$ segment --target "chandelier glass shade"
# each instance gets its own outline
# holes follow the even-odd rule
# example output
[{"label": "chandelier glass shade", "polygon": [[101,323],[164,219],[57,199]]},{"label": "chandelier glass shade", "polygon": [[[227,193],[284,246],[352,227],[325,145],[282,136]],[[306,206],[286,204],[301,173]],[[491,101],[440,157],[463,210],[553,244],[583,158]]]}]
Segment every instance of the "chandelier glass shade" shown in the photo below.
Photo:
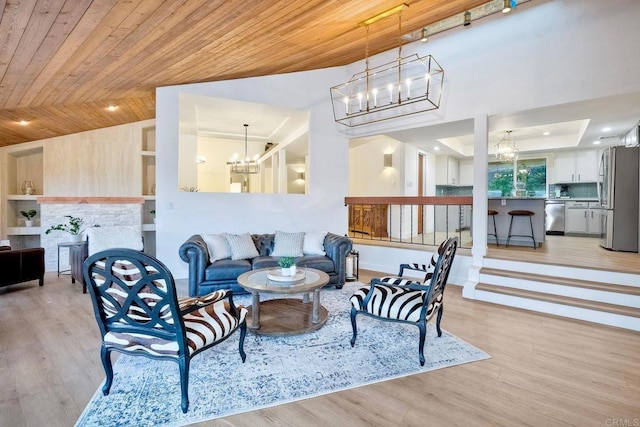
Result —
[{"label": "chandelier glass shade", "polygon": [[510,133],[513,131],[505,131],[505,134],[501,141],[495,144],[495,155],[499,161],[507,163],[511,163],[517,159],[519,150],[517,148],[515,142],[510,139]]},{"label": "chandelier glass shade", "polygon": [[231,174],[241,175],[259,174],[261,169],[260,164],[257,159],[250,159],[248,156],[248,124],[244,124],[245,130],[245,156],[243,160],[239,160],[236,155],[232,158],[230,162],[226,162],[231,166]]}]

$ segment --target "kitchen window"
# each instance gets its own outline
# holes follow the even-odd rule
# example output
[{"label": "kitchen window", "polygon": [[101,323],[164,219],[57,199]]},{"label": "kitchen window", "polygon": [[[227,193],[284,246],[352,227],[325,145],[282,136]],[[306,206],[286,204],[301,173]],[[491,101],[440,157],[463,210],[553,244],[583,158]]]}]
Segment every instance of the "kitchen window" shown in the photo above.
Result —
[{"label": "kitchen window", "polygon": [[538,159],[532,159],[518,160],[512,163],[491,162],[488,166],[488,190],[496,193],[500,191],[502,196],[534,197],[542,197],[546,196],[546,158],[540,158]]}]

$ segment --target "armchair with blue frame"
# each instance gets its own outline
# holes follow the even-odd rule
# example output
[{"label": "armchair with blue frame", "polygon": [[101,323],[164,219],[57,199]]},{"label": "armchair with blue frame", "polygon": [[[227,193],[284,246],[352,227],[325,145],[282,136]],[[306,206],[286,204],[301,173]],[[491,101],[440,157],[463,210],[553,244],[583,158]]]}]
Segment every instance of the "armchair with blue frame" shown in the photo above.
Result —
[{"label": "armchair with blue frame", "polygon": [[246,357],[243,347],[246,331],[246,320],[247,311],[244,307],[234,305],[231,290],[219,290],[198,298],[177,298],[173,277],[167,267],[155,258],[133,249],[118,248],[101,251],[89,256],[83,266],[84,279],[88,286],[102,339],[101,356],[106,375],[105,383],[101,391],[108,396],[113,379],[113,371],[109,354],[114,351],[156,359],[172,360],[178,363],[180,374],[182,411],[186,413],[189,405],[188,386],[190,360],[198,353],[217,344],[231,336],[236,330],[240,329],[239,352],[243,363]]},{"label": "armchair with blue frame", "polygon": [[[406,323],[416,325],[419,329],[419,359],[421,367],[425,364],[424,349],[427,322],[437,313],[436,327],[439,338],[443,334],[440,325],[443,312],[443,295],[458,244],[458,237],[452,237],[443,242],[434,254],[429,264],[401,264],[398,277],[386,277],[372,279],[369,287],[362,287],[355,292],[350,299],[352,308],[350,313],[353,332],[351,347],[355,345],[357,334],[357,327],[356,316],[361,313],[380,320]],[[402,277],[405,269],[421,271],[426,273],[424,282]]]}]

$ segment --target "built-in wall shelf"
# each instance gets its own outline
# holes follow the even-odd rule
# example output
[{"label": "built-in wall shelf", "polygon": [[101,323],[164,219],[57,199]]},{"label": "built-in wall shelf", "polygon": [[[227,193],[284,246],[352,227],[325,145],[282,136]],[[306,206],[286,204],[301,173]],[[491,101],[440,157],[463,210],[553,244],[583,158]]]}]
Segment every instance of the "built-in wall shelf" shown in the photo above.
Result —
[{"label": "built-in wall shelf", "polygon": [[155,195],[144,195],[142,196],[145,201],[155,201],[156,197]]},{"label": "built-in wall shelf", "polygon": [[156,154],[156,152],[154,151],[142,151],[141,154],[143,156],[155,156]]},{"label": "built-in wall shelf", "polygon": [[7,200],[11,200],[36,201],[38,196],[39,195],[28,195],[15,194],[11,195],[7,195]]},{"label": "built-in wall shelf", "polygon": [[40,235],[41,233],[41,228],[39,227],[34,226],[30,227],[7,227],[7,236],[26,235],[24,236],[31,235]]}]

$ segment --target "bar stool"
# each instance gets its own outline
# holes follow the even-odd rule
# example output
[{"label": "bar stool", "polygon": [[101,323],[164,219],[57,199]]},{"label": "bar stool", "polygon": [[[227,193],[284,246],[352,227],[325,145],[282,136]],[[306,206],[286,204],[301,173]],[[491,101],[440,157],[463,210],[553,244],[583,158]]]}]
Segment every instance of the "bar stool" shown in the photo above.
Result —
[{"label": "bar stool", "polygon": [[[513,210],[508,212],[511,217],[508,237],[507,240],[506,245],[508,248],[510,238],[513,236],[524,237],[530,237],[533,241],[533,245],[534,249],[537,249],[537,245],[535,240],[533,227],[532,222],[532,218],[531,218],[534,214],[534,212],[527,210]],[[530,222],[531,231],[531,235],[521,235],[511,234],[514,217],[528,217]]]},{"label": "bar stool", "polygon": [[493,220],[494,232],[492,233],[488,233],[488,235],[492,235],[495,236],[496,241],[496,245],[499,246],[499,242],[498,240],[496,223],[495,216],[496,214],[497,216],[498,212],[494,210],[488,210],[488,216],[491,216]]}]

